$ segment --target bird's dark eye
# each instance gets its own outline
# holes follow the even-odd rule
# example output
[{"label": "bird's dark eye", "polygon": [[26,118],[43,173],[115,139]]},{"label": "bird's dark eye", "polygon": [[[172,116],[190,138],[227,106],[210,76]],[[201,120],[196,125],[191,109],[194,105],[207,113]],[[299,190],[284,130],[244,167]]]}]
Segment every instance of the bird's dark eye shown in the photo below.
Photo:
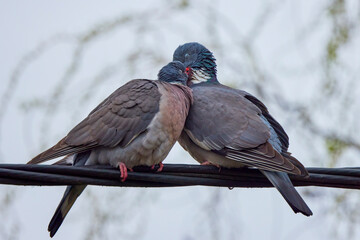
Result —
[{"label": "bird's dark eye", "polygon": [[185,61],[189,60],[190,56],[190,54],[186,53],[185,56]]}]

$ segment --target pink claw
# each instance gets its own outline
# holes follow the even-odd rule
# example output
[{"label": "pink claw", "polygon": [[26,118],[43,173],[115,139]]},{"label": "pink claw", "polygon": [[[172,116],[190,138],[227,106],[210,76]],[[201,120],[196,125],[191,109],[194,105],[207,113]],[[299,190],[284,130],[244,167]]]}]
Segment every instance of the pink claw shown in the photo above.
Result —
[{"label": "pink claw", "polygon": [[119,165],[119,167],[121,175],[121,182],[124,182],[128,176],[127,169],[126,165],[124,163],[120,162]]},{"label": "pink claw", "polygon": [[211,162],[207,161],[203,162],[199,165],[203,165],[206,166],[204,165],[217,166],[215,167],[219,168],[219,173],[221,170],[221,166],[216,164],[212,164]]},{"label": "pink claw", "polygon": [[212,165],[209,161],[205,161],[200,164],[201,165]]},{"label": "pink claw", "polygon": [[159,170],[158,168],[157,172],[161,172],[162,171],[164,166],[162,162],[160,162],[159,165]]},{"label": "pink claw", "polygon": [[[161,172],[163,169],[164,165],[161,163],[163,162],[159,163],[159,170],[158,168],[157,172]],[[151,166],[152,171],[154,169],[156,164],[155,164]]]}]

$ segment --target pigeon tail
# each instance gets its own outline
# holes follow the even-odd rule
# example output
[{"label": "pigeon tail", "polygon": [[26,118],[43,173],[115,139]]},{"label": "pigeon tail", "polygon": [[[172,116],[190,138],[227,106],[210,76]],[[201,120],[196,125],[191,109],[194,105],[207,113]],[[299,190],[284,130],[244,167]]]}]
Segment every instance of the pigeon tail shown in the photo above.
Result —
[{"label": "pigeon tail", "polygon": [[276,188],[281,194],[293,210],[296,213],[300,212],[304,215],[306,216],[310,216],[313,214],[312,212],[305,202],[296,190],[291,181],[287,173],[281,172],[275,172],[263,170],[260,170]]},{"label": "pigeon tail", "polygon": [[50,231],[50,237],[54,236],[61,225],[64,219],[76,200],[82,192],[86,187],[86,185],[79,185],[75,186],[68,186],[61,201],[58,206],[50,222],[48,228],[49,233]]},{"label": "pigeon tail", "polygon": [[[61,225],[67,214],[77,199],[86,187],[88,185],[74,185],[72,186],[67,186],[62,199],[61,200],[51,220],[48,227],[48,231],[50,232],[50,237],[54,236]],[[76,154],[74,160],[74,166],[84,166],[87,160],[90,155],[91,151],[87,151],[87,152]]]}]

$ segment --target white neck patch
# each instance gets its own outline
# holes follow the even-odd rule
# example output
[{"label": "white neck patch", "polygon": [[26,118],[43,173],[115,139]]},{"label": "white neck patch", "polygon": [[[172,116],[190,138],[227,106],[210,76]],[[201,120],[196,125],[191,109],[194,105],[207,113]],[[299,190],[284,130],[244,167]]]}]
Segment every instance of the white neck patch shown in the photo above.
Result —
[{"label": "white neck patch", "polygon": [[191,81],[200,83],[201,82],[205,82],[211,79],[211,75],[209,73],[208,74],[204,68],[202,68],[198,70],[193,70],[193,73]]}]

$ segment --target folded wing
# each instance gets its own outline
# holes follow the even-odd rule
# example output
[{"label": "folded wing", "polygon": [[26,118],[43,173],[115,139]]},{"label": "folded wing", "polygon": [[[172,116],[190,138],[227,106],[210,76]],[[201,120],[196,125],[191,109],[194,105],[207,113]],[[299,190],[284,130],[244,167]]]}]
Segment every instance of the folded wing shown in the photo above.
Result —
[{"label": "folded wing", "polygon": [[[258,100],[250,95],[246,95],[245,92],[219,85],[209,86],[193,87],[194,103],[188,117],[185,127],[185,131],[194,143],[206,150],[215,152],[231,160],[240,162],[248,166],[256,167],[260,169],[285,172],[298,175],[308,175],[302,164],[292,157],[286,152],[288,145],[288,138],[285,132],[280,125],[271,116],[264,105]],[[276,151],[269,141],[271,134],[271,128],[278,134],[281,145],[281,151]]]},{"label": "folded wing", "polygon": [[110,147],[118,146],[123,147],[129,144],[138,136],[146,130],[151,121],[159,110],[159,103],[161,95],[156,84],[150,80],[137,79],[131,81],[119,88],[94,109],[87,117],[70,131],[68,135],[51,148],[40,154],[31,160],[28,164],[37,164],[55,158],[66,155],[84,152],[101,146]]}]

